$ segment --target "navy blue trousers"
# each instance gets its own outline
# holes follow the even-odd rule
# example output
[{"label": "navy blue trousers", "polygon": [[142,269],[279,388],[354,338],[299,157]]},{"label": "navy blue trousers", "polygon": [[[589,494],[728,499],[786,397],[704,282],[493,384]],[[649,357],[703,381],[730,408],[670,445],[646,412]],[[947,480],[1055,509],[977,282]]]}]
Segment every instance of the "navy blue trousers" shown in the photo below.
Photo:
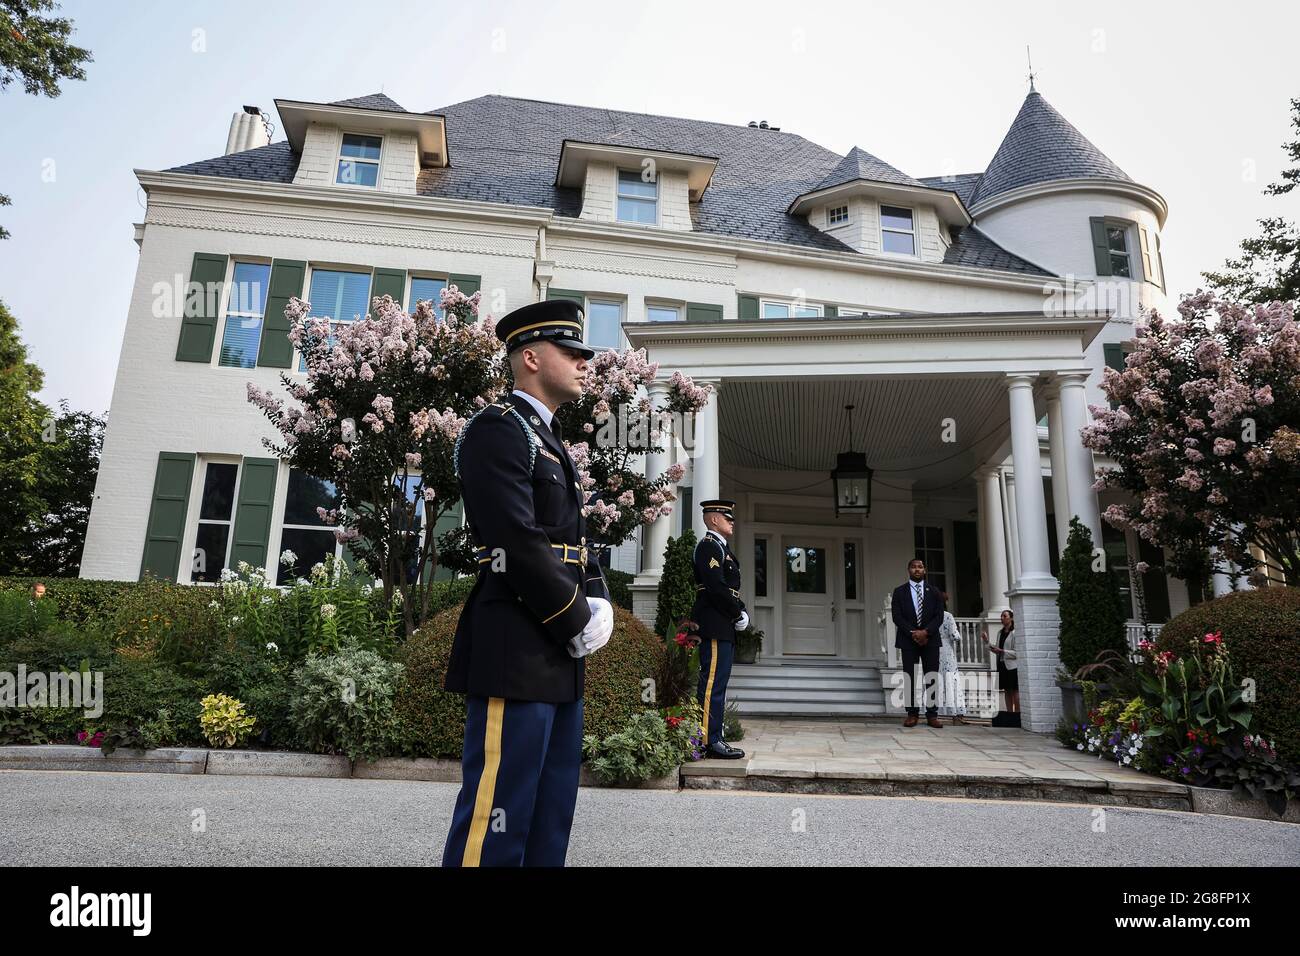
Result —
[{"label": "navy blue trousers", "polygon": [[697,698],[704,713],[702,729],[706,746],[722,740],[726,688],[730,675],[734,653],[734,642],[715,639],[703,639],[699,645],[700,661],[697,689]]},{"label": "navy blue trousers", "polygon": [[443,866],[564,866],[578,788],[583,720],[583,701],[557,704],[471,696],[467,698],[467,715],[462,762],[463,777],[443,855]]}]

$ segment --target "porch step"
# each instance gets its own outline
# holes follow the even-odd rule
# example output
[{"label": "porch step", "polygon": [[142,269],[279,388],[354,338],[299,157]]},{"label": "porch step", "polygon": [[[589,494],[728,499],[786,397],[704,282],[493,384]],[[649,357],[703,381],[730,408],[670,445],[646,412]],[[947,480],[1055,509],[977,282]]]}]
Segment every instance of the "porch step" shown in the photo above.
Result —
[{"label": "porch step", "polygon": [[883,686],[878,669],[872,665],[831,660],[809,659],[796,662],[764,661],[753,664],[734,665],[728,688],[728,698],[735,701],[740,714],[763,715],[816,716],[821,715],[866,716],[885,713]]}]

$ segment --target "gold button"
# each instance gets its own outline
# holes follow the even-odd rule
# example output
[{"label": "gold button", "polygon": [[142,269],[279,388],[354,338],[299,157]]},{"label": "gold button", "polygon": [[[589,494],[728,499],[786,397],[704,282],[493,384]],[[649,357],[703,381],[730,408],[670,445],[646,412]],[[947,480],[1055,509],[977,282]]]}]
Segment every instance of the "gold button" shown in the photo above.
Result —
[{"label": "gold button", "polygon": [[580,544],[585,545],[586,541],[585,536],[584,536],[580,538]]}]

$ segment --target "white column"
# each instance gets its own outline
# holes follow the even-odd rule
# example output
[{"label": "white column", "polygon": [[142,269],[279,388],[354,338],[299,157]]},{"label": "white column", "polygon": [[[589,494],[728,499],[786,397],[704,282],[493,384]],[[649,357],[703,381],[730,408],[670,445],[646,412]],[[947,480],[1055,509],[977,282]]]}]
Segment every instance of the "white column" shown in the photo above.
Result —
[{"label": "white column", "polygon": [[1012,451],[1016,478],[1015,485],[1016,520],[1020,559],[1019,583],[1038,584],[1056,584],[1050,570],[1045,502],[1042,485],[1039,446],[1033,389],[1036,376],[1031,374],[1010,374],[1009,379]]},{"label": "white column", "polygon": [[1000,487],[1003,505],[1006,540],[1008,548],[1009,568],[1010,575],[1009,580],[1013,582],[1020,578],[1019,538],[1016,517],[1015,482],[1013,474],[1003,472],[1000,476]]},{"label": "white column", "polygon": [[[662,515],[644,528],[643,537],[642,573],[657,577],[662,575],[663,556],[670,530],[670,517]],[[669,465],[672,438],[669,429],[664,430],[662,447],[648,451],[645,457],[646,479],[654,480],[664,473]],[[652,411],[661,407],[666,403],[668,387],[666,382],[655,380],[648,388]]]},{"label": "white column", "polygon": [[1008,568],[999,471],[995,468],[977,473],[982,524],[984,534],[983,547],[988,561],[983,568],[985,615],[995,617],[1008,607],[1006,593],[1008,589]]},{"label": "white column", "polygon": [[694,423],[693,446],[689,451],[693,460],[693,513],[690,518],[697,540],[703,537],[705,528],[699,503],[704,500],[716,499],[720,493],[719,467],[718,408],[720,382],[712,382],[713,391],[706,406],[696,414]]},{"label": "white column", "polygon": [[1095,549],[1102,547],[1102,528],[1097,496],[1092,486],[1096,479],[1094,462],[1091,450],[1083,446],[1079,433],[1091,422],[1087,407],[1085,386],[1088,372],[1080,370],[1058,373],[1060,397],[1061,441],[1068,480],[1069,515],[1078,517],[1091,532]]},{"label": "white column", "polygon": [[1016,520],[1019,542],[1020,572],[1008,595],[1016,623],[1022,727],[1037,733],[1052,733],[1062,713],[1060,689],[1055,686],[1055,673],[1059,666],[1059,614],[1056,604],[1058,585],[1050,573],[1047,526],[1033,390],[1036,375],[1029,373],[1008,374],[1013,462],[1016,474]]},{"label": "white column", "polygon": [[1059,392],[1054,391],[1047,396],[1047,412],[1052,495],[1058,554],[1063,553],[1067,540],[1071,514],[1068,496],[1068,478],[1063,438],[1064,434],[1061,415],[1061,402]]}]

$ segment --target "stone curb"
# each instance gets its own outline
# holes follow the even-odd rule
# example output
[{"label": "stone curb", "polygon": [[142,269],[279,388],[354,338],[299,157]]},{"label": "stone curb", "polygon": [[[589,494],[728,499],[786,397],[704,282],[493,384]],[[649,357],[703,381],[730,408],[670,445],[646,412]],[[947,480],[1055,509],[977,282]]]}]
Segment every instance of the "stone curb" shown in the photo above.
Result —
[{"label": "stone curb", "polygon": [[[283,751],[221,750],[197,748],[159,748],[151,750],[119,749],[108,755],[96,748],[74,745],[0,745],[0,770],[58,770],[236,775],[264,775],[321,778],[354,778],[459,783],[462,777],[460,760],[392,757],[354,763],[345,756]],[[635,789],[680,790],[680,774],[674,773],[642,782]],[[580,786],[603,787],[585,765],[580,770]]]}]

